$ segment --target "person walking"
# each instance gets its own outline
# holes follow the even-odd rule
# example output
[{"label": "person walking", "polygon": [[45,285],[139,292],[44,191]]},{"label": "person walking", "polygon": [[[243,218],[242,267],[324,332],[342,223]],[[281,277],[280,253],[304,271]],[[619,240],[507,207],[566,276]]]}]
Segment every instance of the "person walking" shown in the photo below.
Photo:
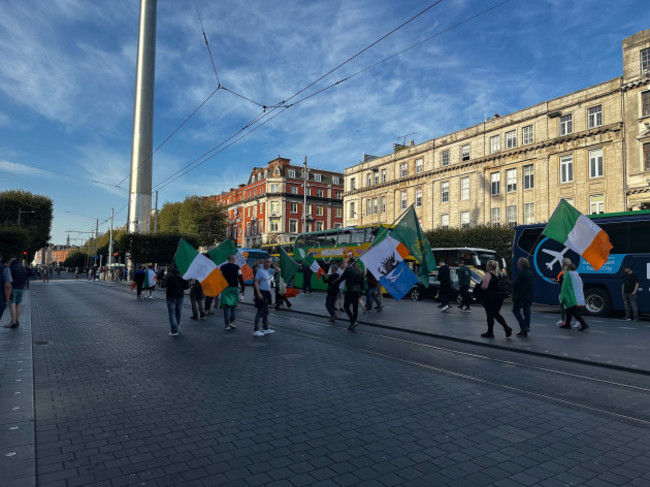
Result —
[{"label": "person walking", "polygon": [[[262,336],[274,333],[274,330],[268,328],[268,323],[269,307],[272,303],[271,288],[271,283],[275,275],[279,270],[278,266],[271,267],[271,258],[264,258],[262,267],[258,269],[254,279],[255,301],[255,306],[257,310],[254,322],[254,336]],[[262,322],[263,330],[260,332],[259,325],[260,319]]]},{"label": "person walking", "polygon": [[486,265],[486,272],[480,286],[480,297],[486,313],[488,330],[480,336],[487,338],[494,338],[493,328],[495,320],[503,326],[506,337],[510,337],[512,333],[512,328],[508,326],[505,320],[500,313],[504,298],[498,291],[498,281],[500,273],[497,261],[493,260],[489,260]]},{"label": "person walking", "polygon": [[[2,263],[2,253],[0,253],[0,292],[2,292],[2,296],[0,298],[0,319],[1,319],[7,307],[9,307],[11,298],[12,290],[12,277],[9,268]],[[6,328],[11,328],[10,323],[3,326]]]},{"label": "person walking", "polygon": [[[564,272],[565,272],[568,265],[572,263],[570,259],[564,257],[561,261],[561,269],[558,275],[555,280],[559,285],[561,290],[562,285],[564,276]],[[560,312],[561,316],[559,321],[556,322],[556,325],[563,325],[566,320],[566,311],[564,306],[560,301]]]},{"label": "person walking", "polygon": [[357,319],[358,315],[359,299],[363,290],[363,275],[359,265],[354,263],[354,259],[350,258],[345,269],[339,278],[337,282],[345,284],[344,303],[344,307],[345,311],[348,316],[350,324],[347,330],[354,332],[358,326]]},{"label": "person walking", "polygon": [[512,312],[519,324],[520,330],[516,336],[526,337],[530,329],[531,312],[531,308],[533,300],[533,275],[530,269],[528,258],[520,257],[517,263],[519,271],[512,284],[512,295],[513,305]]},{"label": "person walking", "polygon": [[143,285],[143,289],[148,292],[145,296],[145,298],[153,299],[153,293],[155,289],[156,283],[156,274],[154,270],[152,265],[149,265],[145,270],[145,277]]},{"label": "person walking", "polygon": [[243,295],[245,285],[240,267],[235,263],[236,259],[235,254],[229,255],[226,263],[222,265],[220,269],[229,286],[221,292],[220,306],[224,312],[224,316],[225,330],[231,330],[236,328],[235,323],[235,312],[239,300],[240,288]]},{"label": "person walking", "polygon": [[9,266],[12,282],[12,289],[9,307],[10,305],[11,323],[6,327],[10,328],[14,328],[19,326],[20,313],[24,290],[27,279],[27,270],[18,258],[13,257],[10,262]]},{"label": "person walking", "polygon": [[450,308],[449,303],[452,285],[451,282],[451,275],[450,270],[447,264],[441,259],[439,263],[438,269],[439,293],[439,299],[441,306],[441,312],[447,312]]},{"label": "person walking", "polygon": [[585,306],[585,301],[583,287],[583,283],[578,272],[576,271],[576,267],[573,263],[569,263],[566,267],[564,274],[560,296],[560,302],[564,305],[566,314],[566,322],[558,328],[571,329],[571,317],[575,317],[579,324],[578,327],[579,331],[584,331],[589,328],[579,311],[579,306]]},{"label": "person walking", "polygon": [[311,283],[313,272],[311,268],[303,262],[301,265],[302,267],[301,271],[303,275],[303,293],[306,295],[310,295],[312,292],[312,285]]},{"label": "person walking", "polygon": [[[366,269],[366,281],[367,285],[366,294],[366,305],[365,307],[366,311],[371,311],[373,308],[373,300],[376,304],[376,308],[378,312],[383,308],[382,304],[377,294],[378,287],[380,288],[379,283],[373,274]],[[379,294],[381,291],[379,288]]]},{"label": "person walking", "polygon": [[625,266],[624,271],[622,285],[622,295],[625,308],[625,320],[628,321],[634,320],[635,322],[639,322],[639,316],[637,304],[637,294],[639,287],[639,279],[630,266]]},{"label": "person walking", "polygon": [[192,316],[189,318],[193,320],[204,319],[205,315],[203,305],[205,297],[203,291],[201,284],[198,280],[193,280],[190,290],[190,300],[192,311]]},{"label": "person walking", "polygon": [[144,266],[140,266],[135,272],[134,277],[134,282],[136,286],[136,299],[140,299],[141,297],[143,287],[145,278],[145,271]]},{"label": "person walking", "polygon": [[169,336],[179,336],[181,313],[184,297],[184,291],[189,288],[189,282],[184,280],[174,264],[173,263],[168,266],[168,271],[165,277],[163,285],[166,295],[166,303],[168,311],[168,316],[171,330]]},{"label": "person walking", "polygon": [[275,310],[279,310],[281,305],[284,304],[289,308],[293,307],[289,301],[286,293],[287,291],[287,286],[280,273],[276,274],[275,293]]},{"label": "person walking", "polygon": [[340,275],[338,271],[338,262],[331,262],[328,272],[323,278],[324,281],[327,285],[327,292],[325,304],[327,310],[330,316],[330,322],[335,322],[338,317],[336,303],[339,292],[339,288],[338,279]]},{"label": "person walking", "polygon": [[465,312],[471,312],[470,305],[471,300],[469,294],[469,288],[471,280],[471,271],[467,265],[465,265],[464,261],[460,260],[458,263],[458,268],[456,273],[458,278],[459,290],[461,301],[459,305],[460,311]]}]

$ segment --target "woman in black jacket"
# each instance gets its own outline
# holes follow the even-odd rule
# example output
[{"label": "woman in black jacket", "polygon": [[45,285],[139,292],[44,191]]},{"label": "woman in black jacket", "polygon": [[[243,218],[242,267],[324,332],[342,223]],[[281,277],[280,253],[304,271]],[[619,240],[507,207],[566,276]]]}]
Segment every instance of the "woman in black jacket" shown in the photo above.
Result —
[{"label": "woman in black jacket", "polygon": [[504,298],[504,296],[498,292],[498,280],[500,273],[497,261],[491,260],[486,263],[486,272],[480,286],[480,297],[483,303],[484,308],[486,312],[488,330],[480,336],[487,338],[494,338],[493,329],[495,320],[503,326],[506,337],[510,337],[512,333],[512,329],[506,324],[505,319],[501,316],[500,311]]},{"label": "woman in black jacket", "polygon": [[530,329],[531,309],[533,298],[533,275],[530,269],[530,265],[526,257],[521,257],[517,263],[519,271],[512,284],[513,291],[512,295],[513,303],[512,313],[520,324],[520,331],[516,336],[526,337]]}]

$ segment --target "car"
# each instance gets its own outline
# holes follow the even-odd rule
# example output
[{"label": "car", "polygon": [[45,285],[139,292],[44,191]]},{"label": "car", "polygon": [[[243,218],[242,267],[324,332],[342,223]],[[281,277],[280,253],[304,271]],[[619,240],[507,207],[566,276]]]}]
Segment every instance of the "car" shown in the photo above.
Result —
[{"label": "car", "polygon": [[[437,278],[437,271],[429,273],[429,285],[427,289],[419,282],[413,286],[407,295],[408,298],[414,301],[418,301],[424,299],[433,299],[438,300],[438,296],[440,284]],[[473,295],[473,289],[475,285],[480,284],[485,273],[483,270],[472,267],[470,267],[471,277],[468,293],[471,301],[474,302]],[[456,272],[459,267],[449,266],[452,285],[450,300],[460,302],[458,279]]]}]

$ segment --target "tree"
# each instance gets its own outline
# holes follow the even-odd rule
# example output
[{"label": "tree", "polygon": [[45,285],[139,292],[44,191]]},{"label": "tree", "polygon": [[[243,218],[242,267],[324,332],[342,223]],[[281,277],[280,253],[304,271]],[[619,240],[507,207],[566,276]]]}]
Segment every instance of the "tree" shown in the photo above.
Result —
[{"label": "tree", "polygon": [[0,227],[18,226],[26,231],[29,239],[24,249],[32,256],[40,249],[47,246],[51,238],[50,234],[53,216],[53,204],[51,199],[43,196],[20,190],[0,191]]},{"label": "tree", "polygon": [[[119,247],[123,252],[128,253],[130,258],[133,262],[142,264],[147,263],[171,263],[182,235],[176,234],[147,235],[139,234],[123,234],[118,242]],[[196,247],[197,243],[196,239],[190,236],[184,237],[192,246]]]},{"label": "tree", "polygon": [[158,213],[157,224],[157,233],[180,233],[180,213],[183,203],[181,202],[166,202]]},{"label": "tree", "polygon": [[3,260],[6,262],[10,256],[22,256],[24,251],[28,252],[27,258],[29,262],[33,258],[34,254],[29,247],[30,238],[26,230],[15,226],[9,226],[5,227],[0,227],[0,250],[4,253]]},{"label": "tree", "polygon": [[224,208],[214,200],[209,198],[197,196],[189,196],[183,201],[181,209],[179,213],[179,229],[181,234],[187,236],[193,236],[197,239],[199,246],[211,246],[225,238],[227,225],[226,220],[226,214]]},{"label": "tree", "polygon": [[85,254],[79,250],[74,250],[76,251],[71,252],[63,263],[62,265],[65,267],[69,267],[71,268],[76,267],[83,268],[86,264],[87,254]]}]

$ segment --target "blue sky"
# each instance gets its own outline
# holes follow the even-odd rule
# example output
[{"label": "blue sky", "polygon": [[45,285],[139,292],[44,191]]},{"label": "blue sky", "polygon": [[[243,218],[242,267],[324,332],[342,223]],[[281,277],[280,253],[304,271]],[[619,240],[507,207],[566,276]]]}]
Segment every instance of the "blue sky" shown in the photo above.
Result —
[{"label": "blue sky", "polygon": [[[405,135],[419,143],[481,122],[496,113],[503,115],[622,75],[621,39],[650,27],[648,0],[512,0],[455,28],[457,24],[497,4],[502,0],[444,0],[290,101],[294,102],[349,76],[346,81],[290,107],[266,111],[265,124],[194,169],[171,181],[167,179],[236,133],[263,113],[260,105],[273,106],[290,97],[429,6],[434,1],[399,0],[247,0],[196,0],[221,84],[226,88],[209,97],[218,83],[205,45],[194,0],[158,0],[154,143],[157,148],[203,101],[208,100],[185,125],[154,154],[153,187],[159,190],[159,205],[191,195],[216,194],[246,180],[251,169],[280,155],[300,164],[306,154],[310,165],[338,171],[362,161],[364,153],[383,156]],[[100,234],[108,229],[111,207],[116,210],[115,227],[125,224],[131,150],[134,82],[139,6],[137,0],[0,0],[0,190],[21,189],[48,196],[54,201],[53,243],[64,244],[68,230],[91,231],[100,220]],[[87,235],[70,232],[71,242],[79,244]]]}]

